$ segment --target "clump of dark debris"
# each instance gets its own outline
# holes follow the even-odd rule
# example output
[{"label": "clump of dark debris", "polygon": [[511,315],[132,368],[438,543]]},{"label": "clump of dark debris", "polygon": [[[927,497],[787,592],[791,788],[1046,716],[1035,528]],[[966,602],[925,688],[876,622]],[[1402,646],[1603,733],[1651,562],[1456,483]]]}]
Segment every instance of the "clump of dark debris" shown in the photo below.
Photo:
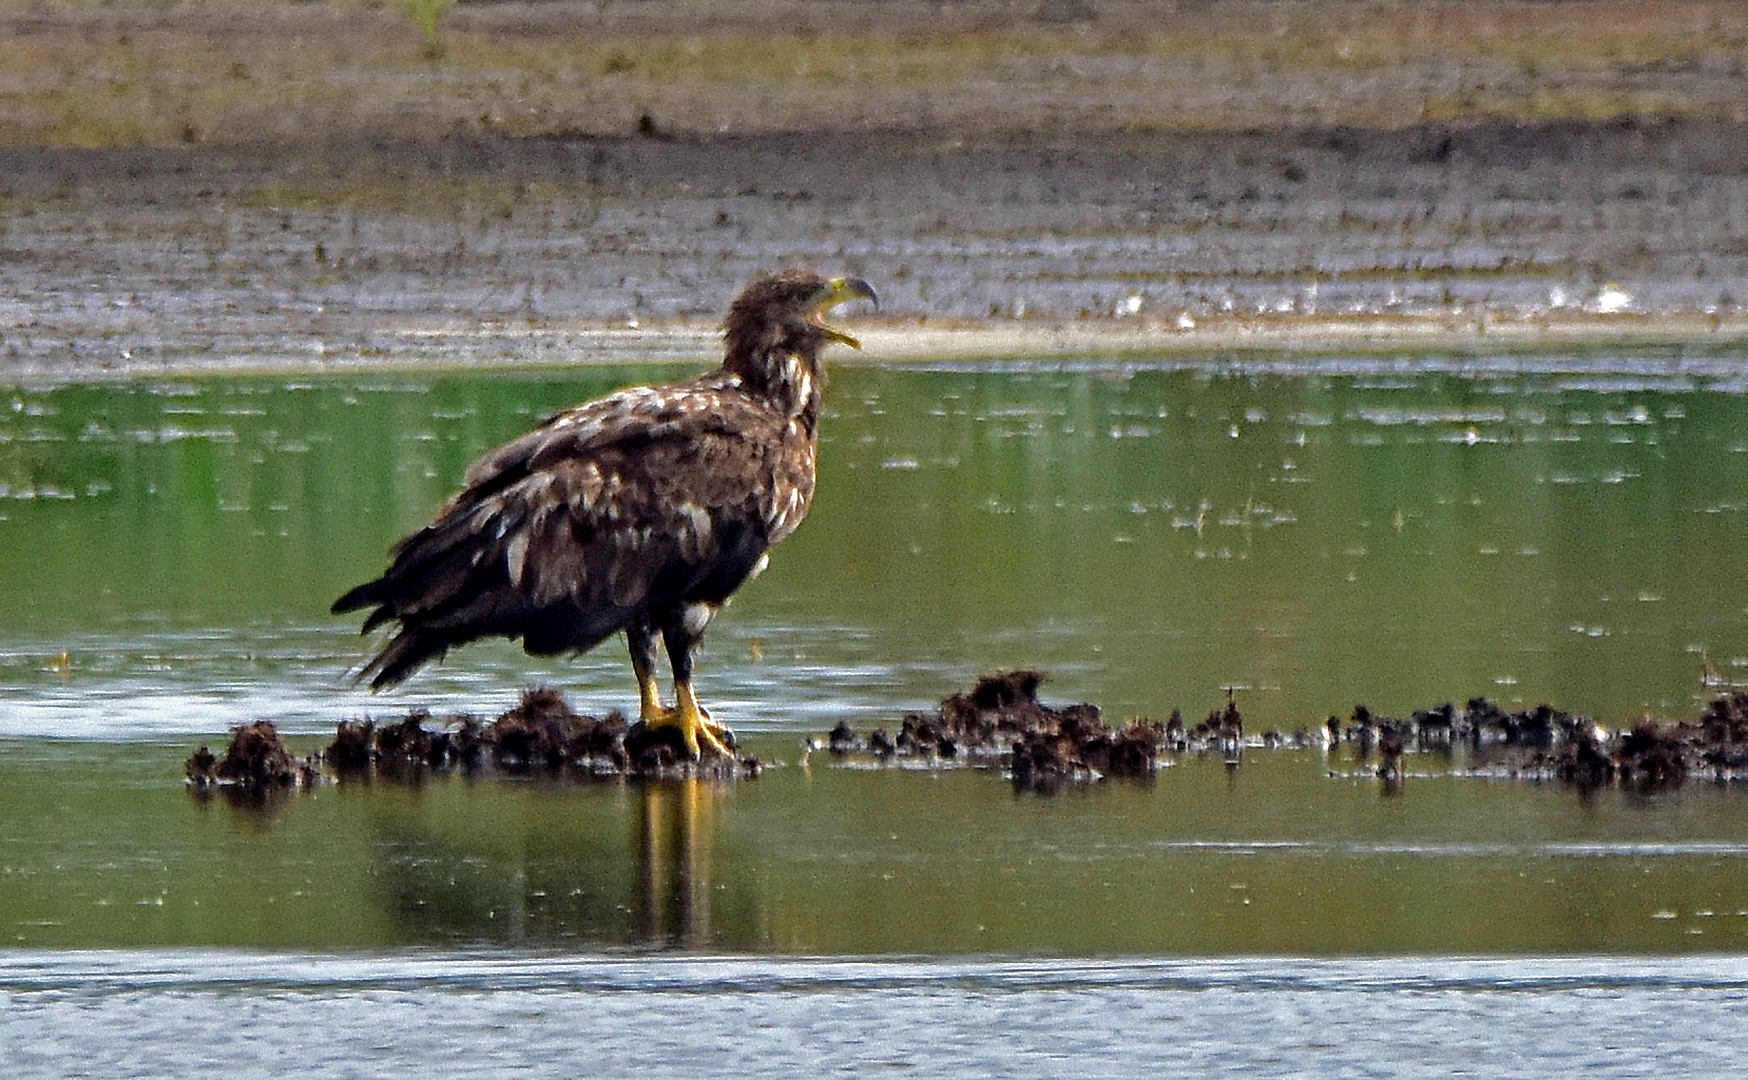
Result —
[{"label": "clump of dark debris", "polygon": [[432,771],[492,769],[499,773],[637,777],[702,776],[721,778],[757,775],[763,768],[758,759],[745,756],[692,762],[685,759],[676,729],[647,729],[614,712],[603,718],[580,715],[553,689],[528,690],[516,706],[488,723],[467,713],[438,718],[422,708],[388,724],[368,719],[340,721],[334,738],[323,753],[299,759],[285,747],[271,721],[259,721],[235,729],[222,762],[203,746],[187,760],[189,783],[202,790],[218,786],[254,790],[319,784],[329,777],[412,781]]},{"label": "clump of dark debris", "polygon": [[600,775],[618,774],[675,765],[678,757],[647,753],[641,744],[660,741],[615,712],[602,719],[577,713],[559,693],[550,689],[528,690],[516,706],[489,723],[464,713],[437,719],[425,710],[415,710],[399,721],[381,726],[369,719],[342,722],[323,758],[340,776],[371,772],[394,777],[410,770],[489,767],[508,773],[575,771]]},{"label": "clump of dark debris", "polygon": [[[1448,702],[1395,719],[1356,705],[1345,725],[1334,715],[1318,728],[1248,734],[1234,695],[1192,727],[1175,710],[1165,723],[1140,718],[1111,729],[1094,704],[1046,705],[1037,695],[1046,675],[1031,669],[981,677],[971,689],[948,696],[933,713],[907,713],[894,734],[882,726],[862,735],[843,722],[811,745],[840,760],[902,765],[964,765],[1005,771],[1018,786],[1043,789],[1106,777],[1150,779],[1174,755],[1220,755],[1235,769],[1246,751],[1319,747],[1327,754],[1332,776],[1377,775],[1390,791],[1399,790],[1413,755],[1430,755],[1452,763],[1439,773],[1564,781],[1586,790],[1614,783],[1644,791],[1674,787],[1698,776],[1722,783],[1748,778],[1748,690],[1718,696],[1694,723],[1669,723],[1648,718],[1617,732],[1545,704],[1515,712],[1479,696],[1460,708]],[[528,690],[516,706],[489,723],[469,714],[438,718],[418,709],[389,724],[366,719],[341,722],[325,752],[300,758],[285,748],[272,722],[259,721],[236,728],[222,760],[202,745],[186,762],[187,779],[195,789],[260,793],[320,783],[331,776],[413,780],[431,771],[454,770],[544,775],[727,778],[758,775],[764,765],[750,755],[688,762],[674,729],[647,729],[616,712],[600,718],[578,714],[556,690]],[[1362,767],[1358,773],[1335,767],[1344,755]]]},{"label": "clump of dark debris", "polygon": [[1714,698],[1696,723],[1667,722],[1646,718],[1622,730],[1609,731],[1589,717],[1570,714],[1545,704],[1514,713],[1483,697],[1472,698],[1462,709],[1446,703],[1399,720],[1376,715],[1363,705],[1356,707],[1346,728],[1333,716],[1326,725],[1332,754],[1347,746],[1362,764],[1377,752],[1379,776],[1400,781],[1404,753],[1431,753],[1453,758],[1459,752],[1466,754],[1468,774],[1561,780],[1586,789],[1616,783],[1642,790],[1676,787],[1691,777],[1705,777],[1721,783],[1748,778],[1748,693],[1738,692]]},{"label": "clump of dark debris", "polygon": [[252,791],[261,791],[294,785],[314,783],[320,769],[314,757],[298,758],[285,747],[271,721],[261,720],[234,729],[224,759],[216,758],[204,744],[186,761],[185,768],[189,783],[195,788],[205,790],[220,786]]},{"label": "clump of dark debris", "polygon": [[1723,783],[1748,777],[1748,691],[1715,698],[1696,723],[1668,723],[1649,719],[1612,733],[1591,719],[1545,705],[1514,712],[1480,696],[1459,707],[1447,702],[1398,719],[1375,714],[1365,705],[1356,706],[1346,724],[1334,715],[1321,728],[1248,734],[1234,696],[1191,727],[1176,710],[1165,723],[1139,718],[1116,730],[1105,725],[1095,705],[1048,706],[1037,698],[1045,674],[1020,670],[981,678],[973,688],[945,699],[933,714],[906,714],[895,736],[882,727],[863,735],[842,722],[814,746],[841,760],[867,759],[891,764],[959,764],[1005,770],[1019,786],[1043,787],[1103,777],[1150,777],[1174,755],[1219,755],[1234,769],[1247,751],[1320,747],[1329,755],[1332,775],[1356,775],[1333,766],[1345,754],[1393,790],[1401,784],[1413,755],[1433,755],[1457,764],[1438,771],[1448,774],[1564,781],[1585,789],[1615,783],[1641,790],[1669,788],[1701,775]]},{"label": "clump of dark debris", "polygon": [[822,742],[813,743],[839,759],[872,758],[875,762],[899,764],[956,764],[1005,770],[1019,787],[1045,788],[1108,777],[1145,779],[1153,777],[1168,754],[1220,754],[1235,768],[1247,746],[1275,749],[1315,745],[1319,736],[1303,729],[1289,736],[1273,729],[1247,740],[1242,715],[1230,691],[1225,704],[1191,727],[1175,709],[1165,723],[1141,717],[1115,729],[1104,724],[1098,706],[1085,703],[1054,707],[1040,701],[1037,689],[1048,676],[1035,670],[1024,669],[982,677],[970,690],[948,696],[933,714],[911,713],[903,717],[897,736],[880,727],[863,736],[842,722]]},{"label": "clump of dark debris", "polygon": [[1084,703],[1052,708],[1039,700],[1037,690],[1047,676],[1031,669],[982,677],[970,690],[947,697],[933,714],[911,713],[903,717],[896,737],[881,727],[862,737],[842,722],[830,733],[823,747],[839,759],[868,754],[880,762],[948,762],[1007,769],[1018,785],[1051,786],[1062,782],[1108,776],[1144,778],[1153,776],[1166,738],[1166,726],[1150,721],[1137,721],[1115,731],[1104,724],[1097,706]]}]

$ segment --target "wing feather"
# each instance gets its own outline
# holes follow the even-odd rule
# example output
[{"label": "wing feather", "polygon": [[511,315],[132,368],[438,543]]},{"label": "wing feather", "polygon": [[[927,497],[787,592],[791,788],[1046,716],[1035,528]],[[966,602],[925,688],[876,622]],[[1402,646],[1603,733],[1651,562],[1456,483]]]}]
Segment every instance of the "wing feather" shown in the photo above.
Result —
[{"label": "wing feather", "polygon": [[739,394],[694,382],[628,390],[552,417],[538,429],[481,457],[466,473],[465,486],[429,525],[396,544],[387,572],[341,597],[336,612],[375,605],[365,629],[398,620],[401,629],[360,675],[378,686],[393,684],[452,645],[483,636],[522,637],[529,652],[545,653],[588,648],[654,606],[687,604],[700,588],[717,602],[750,574],[768,546],[792,530],[812,494],[812,446],[804,439],[805,462],[796,461],[793,434],[781,418]]}]

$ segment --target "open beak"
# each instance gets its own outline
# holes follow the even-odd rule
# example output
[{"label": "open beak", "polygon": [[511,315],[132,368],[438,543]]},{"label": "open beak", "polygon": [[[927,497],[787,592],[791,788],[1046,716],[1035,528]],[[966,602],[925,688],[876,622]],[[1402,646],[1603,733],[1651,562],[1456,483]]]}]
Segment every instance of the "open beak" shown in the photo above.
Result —
[{"label": "open beak", "polygon": [[862,278],[838,277],[830,280],[815,307],[815,311],[821,316],[821,328],[828,338],[857,349],[861,348],[860,342],[852,336],[824,323],[822,314],[831,308],[853,299],[867,299],[879,308],[879,298],[872,285]]}]

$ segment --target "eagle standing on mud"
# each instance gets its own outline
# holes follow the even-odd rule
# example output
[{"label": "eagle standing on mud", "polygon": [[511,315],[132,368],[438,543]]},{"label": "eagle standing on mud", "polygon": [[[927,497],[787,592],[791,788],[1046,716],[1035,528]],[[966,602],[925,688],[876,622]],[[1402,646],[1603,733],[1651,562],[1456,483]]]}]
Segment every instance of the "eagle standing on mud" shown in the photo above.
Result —
[{"label": "eagle standing on mud", "polygon": [[[536,430],[478,459],[434,522],[396,543],[384,575],[349,591],[331,607],[336,614],[373,606],[362,631],[393,621],[400,627],[356,677],[377,689],[395,685],[454,646],[487,636],[519,637],[534,656],[585,651],[622,629],[627,637],[645,726],[673,726],[694,758],[703,747],[729,755],[733,736],[698,704],[691,681],[694,658],[705,626],[731,593],[765,567],[769,549],[791,533],[807,512],[814,491],[823,372],[819,352],[833,341],[859,348],[857,340],[823,322],[826,310],[856,297],[878,302],[874,289],[864,280],[789,270],[755,280],[733,301],[724,323],[725,358],[714,371],[664,386],[629,388],[559,413]],[[676,704],[663,706],[654,674],[658,634],[670,657]]]}]

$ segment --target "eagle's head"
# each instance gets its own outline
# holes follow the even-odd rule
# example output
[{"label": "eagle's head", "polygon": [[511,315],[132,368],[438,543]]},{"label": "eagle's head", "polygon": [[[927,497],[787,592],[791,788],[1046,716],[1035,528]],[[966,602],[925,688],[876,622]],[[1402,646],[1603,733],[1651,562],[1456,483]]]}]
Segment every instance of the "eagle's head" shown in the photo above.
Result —
[{"label": "eagle's head", "polygon": [[799,363],[808,377],[819,377],[819,351],[828,343],[837,342],[860,348],[858,340],[824,322],[827,310],[854,298],[865,298],[878,305],[877,293],[867,281],[852,277],[829,278],[808,270],[789,270],[752,280],[732,303],[724,324],[726,348],[725,367],[757,387],[792,381],[793,375],[788,369]]}]

